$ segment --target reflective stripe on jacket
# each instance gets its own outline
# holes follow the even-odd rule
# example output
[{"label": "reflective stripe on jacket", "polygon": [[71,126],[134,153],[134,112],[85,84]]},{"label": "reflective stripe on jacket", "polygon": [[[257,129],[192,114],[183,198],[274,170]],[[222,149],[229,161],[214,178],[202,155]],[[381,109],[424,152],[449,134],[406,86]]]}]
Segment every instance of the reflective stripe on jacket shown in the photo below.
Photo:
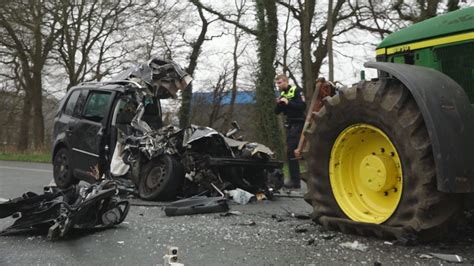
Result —
[{"label": "reflective stripe on jacket", "polygon": [[280,96],[285,98],[289,100],[295,97],[295,93],[297,88],[296,86],[292,86],[289,90],[285,91],[281,91],[281,92]]}]

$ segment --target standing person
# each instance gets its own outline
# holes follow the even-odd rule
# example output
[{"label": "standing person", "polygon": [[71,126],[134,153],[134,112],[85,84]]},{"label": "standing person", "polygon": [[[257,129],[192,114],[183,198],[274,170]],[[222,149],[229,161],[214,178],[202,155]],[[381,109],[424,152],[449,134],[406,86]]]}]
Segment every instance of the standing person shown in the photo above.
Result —
[{"label": "standing person", "polygon": [[280,92],[280,96],[276,100],[275,114],[283,113],[286,117],[285,125],[286,131],[287,154],[290,176],[290,182],[284,187],[298,189],[300,186],[300,175],[299,162],[295,157],[294,151],[297,147],[299,142],[301,132],[304,126],[306,105],[302,90],[293,85],[291,87],[288,82],[288,78],[284,73],[276,76],[275,80]]}]

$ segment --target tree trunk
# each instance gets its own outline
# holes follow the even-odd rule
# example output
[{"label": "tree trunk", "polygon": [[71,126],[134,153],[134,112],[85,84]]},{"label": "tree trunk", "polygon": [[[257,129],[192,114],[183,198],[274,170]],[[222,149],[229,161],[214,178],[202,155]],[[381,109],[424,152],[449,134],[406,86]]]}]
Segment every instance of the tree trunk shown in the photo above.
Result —
[{"label": "tree trunk", "polygon": [[256,113],[259,136],[260,141],[274,150],[278,156],[283,156],[284,147],[278,123],[277,117],[274,113],[275,101],[274,82],[275,70],[274,61],[276,53],[277,38],[278,32],[278,24],[276,8],[276,2],[273,0],[256,0],[257,14],[257,32],[259,63],[259,69],[257,74],[256,93],[257,115]]},{"label": "tree trunk", "polygon": [[187,127],[190,123],[190,115],[191,111],[193,88],[191,83],[182,93],[182,100],[181,105],[178,116],[179,118],[179,124],[180,128],[182,128]]},{"label": "tree trunk", "polygon": [[[201,47],[204,42],[208,27],[209,23],[205,17],[203,13],[202,7],[199,2],[191,1],[197,8],[202,24],[201,30],[199,36],[193,44],[191,53],[189,59],[189,64],[186,70],[189,75],[193,76],[201,50]],[[192,101],[192,97],[193,91],[192,84],[190,84],[187,89],[182,92],[182,101],[178,116],[179,118],[179,124],[182,129],[190,124],[190,117]]]},{"label": "tree trunk", "polygon": [[18,137],[18,142],[17,149],[20,151],[25,151],[28,149],[29,139],[30,119],[31,109],[31,98],[30,94],[28,90],[25,90],[25,95],[24,95],[22,111],[20,125],[20,129]]},{"label": "tree trunk", "polygon": [[304,5],[304,9],[300,18],[301,49],[301,56],[303,72],[303,80],[305,95],[306,99],[311,99],[313,93],[318,72],[314,72],[312,67],[311,52],[311,46],[312,42],[311,33],[311,28],[312,20],[314,15],[315,1],[305,1]]},{"label": "tree trunk", "polygon": [[237,81],[240,65],[239,67],[238,58],[238,47],[240,39],[237,26],[234,29],[234,39],[233,60],[233,69],[232,80],[231,97],[228,110],[226,115],[225,118],[223,125],[224,128],[230,125],[231,121],[233,117],[234,109],[237,93]]},{"label": "tree trunk", "polygon": [[328,5],[328,10],[327,31],[328,31],[327,35],[328,65],[329,70],[328,77],[329,81],[333,82],[334,80],[334,74],[333,53],[332,45],[333,29],[333,18],[332,20],[333,14],[332,16],[333,10],[333,0],[329,0]]},{"label": "tree trunk", "polygon": [[35,82],[32,89],[32,96],[31,103],[33,111],[33,130],[34,136],[33,140],[35,149],[40,150],[44,148],[44,120],[42,106],[42,81],[41,74],[35,74],[34,78]]}]

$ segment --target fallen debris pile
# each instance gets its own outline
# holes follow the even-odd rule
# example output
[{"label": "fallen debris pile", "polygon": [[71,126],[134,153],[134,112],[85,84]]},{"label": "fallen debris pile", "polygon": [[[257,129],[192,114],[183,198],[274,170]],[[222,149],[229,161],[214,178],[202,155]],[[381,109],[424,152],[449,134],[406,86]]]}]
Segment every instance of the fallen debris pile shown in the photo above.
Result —
[{"label": "fallen debris pile", "polygon": [[44,194],[39,195],[32,192],[27,192],[20,197],[9,200],[0,204],[0,218],[4,218],[11,217],[16,219],[12,225],[0,231],[0,235],[4,235],[35,231],[47,232],[47,238],[50,240],[56,240],[63,237],[72,229],[95,229],[108,228],[119,224],[126,218],[129,208],[129,202],[125,200],[121,200],[117,195],[118,191],[115,181],[105,180],[97,184],[81,186],[75,186],[65,189],[59,189],[55,187],[45,187]]}]

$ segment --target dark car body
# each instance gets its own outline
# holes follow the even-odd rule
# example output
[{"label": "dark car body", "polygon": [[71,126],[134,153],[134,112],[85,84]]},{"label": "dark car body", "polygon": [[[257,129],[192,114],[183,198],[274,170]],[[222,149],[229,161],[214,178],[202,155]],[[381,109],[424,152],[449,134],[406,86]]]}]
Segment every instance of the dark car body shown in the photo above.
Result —
[{"label": "dark car body", "polygon": [[[116,125],[113,114],[118,112],[120,102],[125,98],[132,97],[136,89],[135,84],[123,82],[109,82],[89,84],[84,84],[71,88],[60,104],[60,106],[54,120],[53,141],[53,161],[57,151],[64,147],[67,151],[70,159],[70,164],[74,178],[88,180],[93,179],[96,175],[95,171],[103,168],[95,168],[99,166],[107,165],[113,153],[116,140]],[[160,101],[155,98],[151,100],[156,106],[157,113],[153,114],[158,121],[148,124],[157,124],[157,128],[161,126],[161,108]]]},{"label": "dark car body", "polygon": [[218,186],[217,190],[240,187],[254,192],[263,191],[273,191],[277,186],[268,186],[267,180],[280,178],[282,162],[272,158],[273,152],[264,145],[234,140],[232,136],[239,126],[234,122],[234,129],[226,134],[220,133],[211,128],[194,126],[179,129],[172,126],[163,127],[160,99],[174,96],[177,90],[186,88],[192,79],[173,61],[153,59],[146,64],[139,65],[121,73],[110,81],[80,84],[71,88],[61,102],[54,121],[53,140],[53,172],[56,185],[64,189],[82,180],[93,183],[105,178],[118,179],[124,178],[131,181],[143,199],[154,200],[169,200],[188,191],[199,193],[204,190],[209,191]]}]

